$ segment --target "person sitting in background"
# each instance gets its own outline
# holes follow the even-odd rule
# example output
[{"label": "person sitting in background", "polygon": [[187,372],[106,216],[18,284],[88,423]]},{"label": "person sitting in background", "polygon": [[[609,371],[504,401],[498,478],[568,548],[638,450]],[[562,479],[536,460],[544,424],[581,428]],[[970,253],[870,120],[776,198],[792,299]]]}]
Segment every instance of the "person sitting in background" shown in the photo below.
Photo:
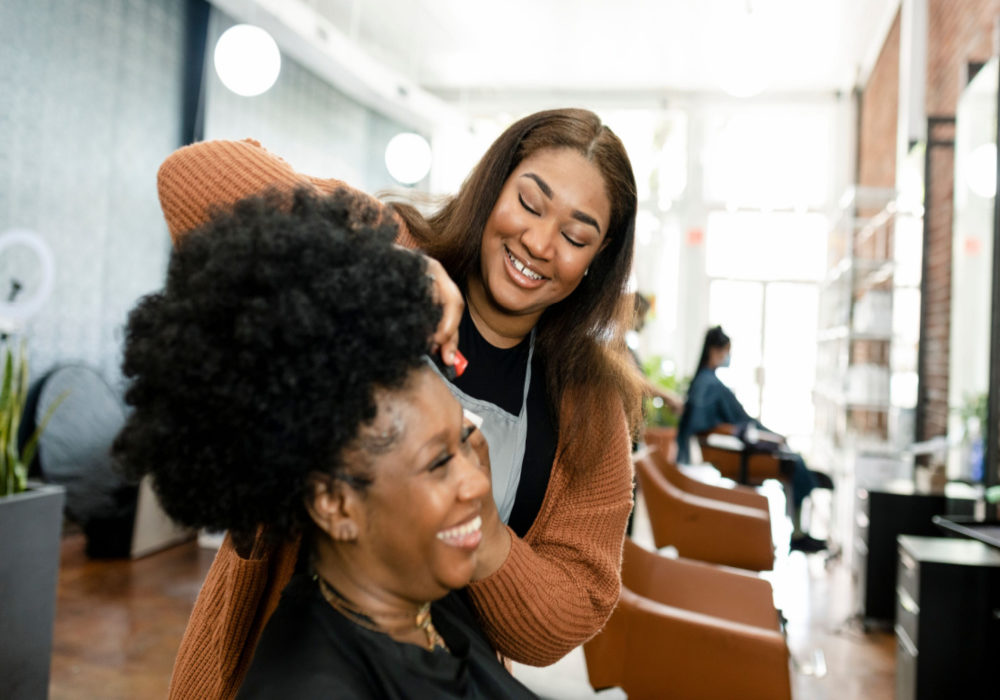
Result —
[{"label": "person sitting in background", "polygon": [[804,531],[800,522],[803,501],[820,482],[827,488],[833,487],[828,476],[811,471],[799,454],[788,451],[784,437],[764,427],[759,421],[748,414],[733,392],[716,375],[717,368],[729,366],[731,355],[731,340],[719,325],[707,330],[697,369],[689,387],[678,430],[678,462],[687,464],[690,459],[690,442],[692,437],[711,430],[722,424],[732,425],[740,436],[751,442],[767,442],[780,451],[780,458],[791,463],[792,475],[790,484],[786,484],[790,506],[789,512],[793,528],[790,549],[809,553],[826,549],[826,540],[815,539]]},{"label": "person sitting in background", "polygon": [[114,458],[134,477],[150,474],[162,505],[171,517],[187,526],[249,531],[264,525],[274,535],[302,534],[306,554],[267,624],[238,698],[517,698],[536,697],[505,670],[465,600],[454,592],[471,581],[484,528],[495,515],[483,436],[429,362],[430,339],[441,316],[423,258],[392,245],[398,231],[345,191],[325,198],[298,191],[290,208],[273,195],[247,198],[179,241],[170,262],[165,289],[144,298],[128,317],[123,369],[130,383],[125,399],[134,409],[114,444]]}]

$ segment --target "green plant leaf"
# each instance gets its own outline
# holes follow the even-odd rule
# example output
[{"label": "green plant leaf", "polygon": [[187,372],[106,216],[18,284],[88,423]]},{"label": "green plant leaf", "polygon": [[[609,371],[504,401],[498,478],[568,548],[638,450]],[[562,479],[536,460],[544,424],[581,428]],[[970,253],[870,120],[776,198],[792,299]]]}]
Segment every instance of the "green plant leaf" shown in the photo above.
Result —
[{"label": "green plant leaf", "polygon": [[14,478],[14,487],[12,492],[15,493],[23,492],[27,487],[27,479],[28,469],[26,464],[18,460],[13,462],[13,468],[12,470]]},{"label": "green plant leaf", "polygon": [[[657,386],[667,391],[683,396],[689,383],[687,379],[679,379],[674,371],[669,371],[665,369],[673,366],[673,362],[666,362],[662,356],[651,356],[642,363],[643,372],[650,381]],[[645,397],[643,404],[643,413],[646,425],[657,427],[677,427],[680,417],[665,403],[652,397]]]},{"label": "green plant leaf", "polygon": [[66,391],[57,398],[27,442],[23,450],[19,450],[17,442],[19,429],[25,406],[29,384],[29,377],[26,346],[23,340],[18,344],[16,354],[9,341],[3,344],[3,376],[0,385],[0,496],[18,493],[26,489],[29,467],[36,451],[38,440],[54,411],[66,396]]},{"label": "green plant leaf", "polygon": [[25,465],[30,465],[34,457],[38,442],[43,432],[55,411],[59,406],[70,394],[70,390],[64,390],[52,403],[48,408],[45,414],[33,433],[26,442],[20,457]]}]

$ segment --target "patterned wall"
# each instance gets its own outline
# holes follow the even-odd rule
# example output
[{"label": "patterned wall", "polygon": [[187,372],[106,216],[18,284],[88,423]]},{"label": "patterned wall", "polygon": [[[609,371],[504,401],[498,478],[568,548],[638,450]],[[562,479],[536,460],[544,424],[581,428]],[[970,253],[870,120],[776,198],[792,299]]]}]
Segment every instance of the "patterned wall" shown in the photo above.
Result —
[{"label": "patterned wall", "polygon": [[[162,160],[179,145],[185,3],[178,0],[1,0],[0,5],[0,231],[23,227],[40,233],[54,251],[57,278],[51,299],[25,330],[34,378],[56,364],[75,362],[98,368],[113,384],[120,384],[120,347],[124,318],[139,297],[160,287],[169,255],[168,239],[156,198],[155,173]],[[206,65],[205,138],[254,137],[306,173],[339,177],[372,192],[392,184],[381,157],[386,143],[402,127],[351,100],[285,56],[279,82],[265,95],[245,99],[229,92],[215,76],[210,53]],[[208,51],[231,21],[213,10],[209,32]]]},{"label": "patterned wall", "polygon": [[0,231],[24,227],[40,234],[53,249],[56,271],[54,291],[47,304],[25,329],[34,377],[56,363],[79,362],[98,368],[109,380],[117,381],[121,330],[127,311],[139,296],[160,285],[168,255],[167,236],[156,198],[155,173],[158,164],[176,147],[179,131],[183,4],[172,0],[5,0],[0,3]]}]

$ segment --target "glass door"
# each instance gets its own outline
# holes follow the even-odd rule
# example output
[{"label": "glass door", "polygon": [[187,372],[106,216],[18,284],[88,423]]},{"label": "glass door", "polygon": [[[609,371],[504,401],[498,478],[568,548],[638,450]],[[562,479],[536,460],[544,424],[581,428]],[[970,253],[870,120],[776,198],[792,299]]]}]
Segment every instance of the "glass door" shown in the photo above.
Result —
[{"label": "glass door", "polygon": [[818,290],[816,284],[792,282],[767,282],[732,280],[712,280],[709,293],[709,315],[713,324],[720,324],[732,340],[732,362],[730,367],[718,370],[719,378],[733,390],[746,410],[771,429],[786,435],[796,450],[806,451],[810,448],[814,421],[812,391],[816,368]]},{"label": "glass door", "polygon": [[726,334],[730,337],[732,358],[730,367],[718,369],[717,376],[732,389],[747,412],[756,417],[761,415],[761,393],[764,314],[764,283],[754,281],[712,280],[709,289],[709,316],[712,325],[721,325]]},{"label": "glass door", "polygon": [[794,450],[809,452],[814,430],[813,388],[815,383],[818,324],[818,282],[824,276],[827,218],[813,213],[777,212],[713,212],[708,218],[706,268],[709,275],[709,325],[720,324],[732,340],[732,366],[719,370],[719,378],[731,388],[748,412],[770,428],[787,436]]},{"label": "glass door", "polygon": [[816,284],[779,282],[767,284],[765,290],[763,348],[763,370],[761,420],[765,425],[789,437],[789,441],[797,451],[808,451],[812,444],[811,436],[814,428],[813,386],[816,374],[818,311],[818,288]]}]

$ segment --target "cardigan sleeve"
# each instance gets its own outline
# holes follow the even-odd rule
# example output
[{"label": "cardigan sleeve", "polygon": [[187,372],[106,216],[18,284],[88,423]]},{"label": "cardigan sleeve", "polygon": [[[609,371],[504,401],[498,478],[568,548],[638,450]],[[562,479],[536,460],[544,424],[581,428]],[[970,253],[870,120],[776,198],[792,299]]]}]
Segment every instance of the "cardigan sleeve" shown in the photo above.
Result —
[{"label": "cardigan sleeve", "polygon": [[633,504],[633,483],[630,440],[623,409],[607,411],[607,404],[582,413],[589,419],[585,428],[567,436],[562,434],[547,493],[536,521],[523,540],[511,533],[512,547],[506,562],[492,575],[468,586],[485,630],[498,651],[515,661],[538,666],[551,664],[599,632],[618,601],[623,543],[627,520]]},{"label": "cardigan sleeve", "polygon": [[218,551],[193,608],[174,664],[168,696],[170,700],[229,700],[235,697],[252,658],[256,644],[266,622],[277,606],[281,593],[294,571],[299,545],[298,540],[273,541],[258,532],[250,557],[245,558],[239,555],[228,533]]},{"label": "cardigan sleeve", "polygon": [[321,178],[299,173],[280,157],[268,151],[252,138],[238,141],[226,140],[202,141],[179,148],[166,158],[157,171],[157,190],[162,212],[174,245],[189,232],[206,223],[217,209],[230,207],[243,198],[269,191],[283,195],[290,205],[290,194],[298,189],[310,190],[319,195],[328,195],[342,191],[350,192],[362,204],[367,204],[376,221],[394,220],[401,228],[396,241],[407,248],[416,248],[417,244],[398,215],[379,200],[335,178]]}]

